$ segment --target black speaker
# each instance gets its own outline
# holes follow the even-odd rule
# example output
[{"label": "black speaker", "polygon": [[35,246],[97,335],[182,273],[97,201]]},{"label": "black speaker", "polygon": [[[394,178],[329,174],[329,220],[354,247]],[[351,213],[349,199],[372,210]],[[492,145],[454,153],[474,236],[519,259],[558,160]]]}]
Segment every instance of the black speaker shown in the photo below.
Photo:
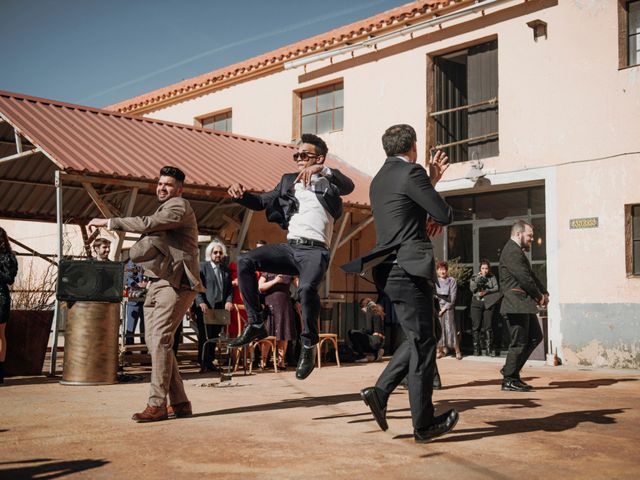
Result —
[{"label": "black speaker", "polygon": [[118,262],[88,260],[82,261],[62,260],[59,267],[56,297],[62,301],[87,301],[110,302],[121,302],[123,295],[124,269],[124,263]]}]

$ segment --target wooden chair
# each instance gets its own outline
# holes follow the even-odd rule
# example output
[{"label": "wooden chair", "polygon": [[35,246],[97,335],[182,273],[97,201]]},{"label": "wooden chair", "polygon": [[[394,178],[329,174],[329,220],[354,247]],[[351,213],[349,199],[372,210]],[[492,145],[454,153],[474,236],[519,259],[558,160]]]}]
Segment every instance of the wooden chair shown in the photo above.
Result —
[{"label": "wooden chair", "polygon": [[[250,375],[252,372],[253,363],[252,360],[255,349],[258,345],[267,344],[272,348],[272,352],[274,365],[274,370],[277,374],[277,344],[275,336],[269,336],[260,340],[251,342],[251,343],[243,348],[243,353],[244,367],[246,372],[247,361],[249,364],[248,370]],[[237,313],[237,324],[239,335],[242,331],[244,322],[240,313],[242,311],[246,310],[244,304],[234,304],[234,308]],[[234,370],[234,372],[237,371],[240,359],[240,355],[236,355]]]},{"label": "wooden chair", "polygon": [[[321,368],[322,348],[327,341],[334,345],[336,362],[338,367],[341,367],[339,356],[338,345],[338,335],[333,333],[319,333],[319,341],[317,349],[317,362],[318,368]],[[320,332],[320,323],[319,318],[317,322],[318,326],[318,332]]]}]

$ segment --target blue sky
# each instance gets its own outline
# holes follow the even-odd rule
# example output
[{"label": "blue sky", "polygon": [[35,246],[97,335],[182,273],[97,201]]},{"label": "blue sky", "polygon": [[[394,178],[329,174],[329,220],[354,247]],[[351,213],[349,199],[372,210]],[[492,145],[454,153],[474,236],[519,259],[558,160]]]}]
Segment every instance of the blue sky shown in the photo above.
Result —
[{"label": "blue sky", "polygon": [[0,0],[0,41],[3,46],[3,59],[0,65],[0,89],[74,103],[102,107],[237,62],[407,3],[407,0],[261,0],[239,1],[203,0]]}]

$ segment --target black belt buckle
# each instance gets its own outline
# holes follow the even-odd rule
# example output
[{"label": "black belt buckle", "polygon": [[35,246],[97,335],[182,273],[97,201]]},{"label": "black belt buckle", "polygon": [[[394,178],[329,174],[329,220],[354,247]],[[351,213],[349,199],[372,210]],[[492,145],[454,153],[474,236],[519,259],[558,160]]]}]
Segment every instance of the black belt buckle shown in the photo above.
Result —
[{"label": "black belt buckle", "polygon": [[317,247],[321,247],[326,249],[326,245],[322,242],[310,239],[304,238],[295,238],[297,239],[292,239],[288,240],[289,244],[296,245],[301,245]]}]

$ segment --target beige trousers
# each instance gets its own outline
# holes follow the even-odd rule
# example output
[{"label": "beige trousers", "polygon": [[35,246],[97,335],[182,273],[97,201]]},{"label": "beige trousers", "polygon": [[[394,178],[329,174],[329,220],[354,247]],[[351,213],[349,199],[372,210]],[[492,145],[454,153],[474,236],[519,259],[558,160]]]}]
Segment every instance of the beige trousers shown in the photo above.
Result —
[{"label": "beige trousers", "polygon": [[188,290],[176,290],[165,280],[158,280],[149,283],[148,291],[144,305],[145,333],[146,344],[151,356],[152,366],[148,404],[152,406],[165,406],[167,394],[171,405],[188,401],[178,367],[177,361],[172,348],[175,333],[186,312],[196,296],[196,292]]}]

